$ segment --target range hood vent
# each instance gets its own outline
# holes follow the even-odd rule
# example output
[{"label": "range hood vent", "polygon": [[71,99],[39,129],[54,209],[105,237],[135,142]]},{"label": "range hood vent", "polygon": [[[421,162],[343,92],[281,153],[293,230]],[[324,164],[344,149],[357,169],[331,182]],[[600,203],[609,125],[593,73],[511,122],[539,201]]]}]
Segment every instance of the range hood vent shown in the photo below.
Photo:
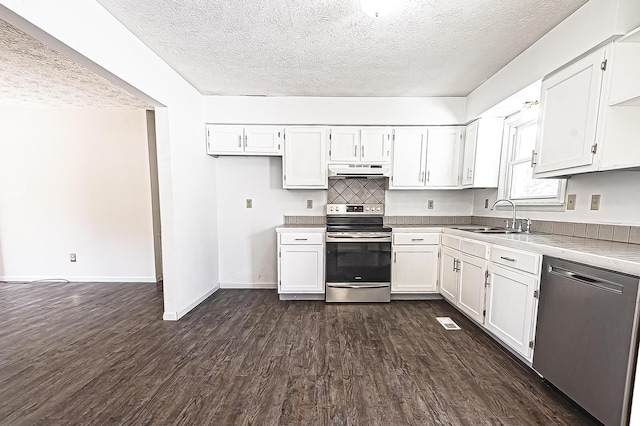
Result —
[{"label": "range hood vent", "polygon": [[329,164],[328,169],[329,173],[328,174],[329,178],[337,179],[354,177],[365,178],[378,178],[389,177],[390,173],[390,166],[385,164]]}]

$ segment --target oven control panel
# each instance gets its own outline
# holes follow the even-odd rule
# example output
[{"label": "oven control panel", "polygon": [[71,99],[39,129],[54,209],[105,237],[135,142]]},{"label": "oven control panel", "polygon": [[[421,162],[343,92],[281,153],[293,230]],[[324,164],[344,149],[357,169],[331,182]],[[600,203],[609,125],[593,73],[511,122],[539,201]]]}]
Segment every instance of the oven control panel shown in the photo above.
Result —
[{"label": "oven control panel", "polygon": [[381,216],[384,215],[384,204],[327,204],[327,208],[326,215],[377,215]]}]

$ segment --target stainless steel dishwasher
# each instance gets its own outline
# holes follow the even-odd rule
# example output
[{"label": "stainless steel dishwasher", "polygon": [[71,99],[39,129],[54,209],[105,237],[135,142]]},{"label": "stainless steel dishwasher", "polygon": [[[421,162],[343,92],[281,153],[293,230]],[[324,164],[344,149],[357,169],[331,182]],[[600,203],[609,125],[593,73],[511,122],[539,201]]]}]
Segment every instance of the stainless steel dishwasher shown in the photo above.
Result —
[{"label": "stainless steel dishwasher", "polygon": [[533,366],[541,375],[605,425],[624,425],[629,423],[630,398],[636,362],[638,331],[638,287],[640,278],[550,257],[544,257],[533,362]]}]

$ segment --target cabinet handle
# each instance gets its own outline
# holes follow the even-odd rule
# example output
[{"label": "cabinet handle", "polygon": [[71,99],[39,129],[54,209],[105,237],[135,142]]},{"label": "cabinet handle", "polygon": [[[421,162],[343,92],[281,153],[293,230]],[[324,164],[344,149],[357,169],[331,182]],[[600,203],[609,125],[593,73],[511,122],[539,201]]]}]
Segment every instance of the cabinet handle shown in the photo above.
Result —
[{"label": "cabinet handle", "polygon": [[394,263],[398,263],[396,262],[397,256],[396,258],[397,253],[395,251],[394,253]]},{"label": "cabinet handle", "polygon": [[365,152],[364,148],[365,148],[363,144],[361,147],[361,158],[364,158],[365,156]]},{"label": "cabinet handle", "polygon": [[295,241],[306,241],[309,239],[307,238],[295,238]]},{"label": "cabinet handle", "polygon": [[420,182],[424,182],[425,174],[424,170],[422,173],[421,171],[420,178]]},{"label": "cabinet handle", "polygon": [[459,271],[458,266],[459,259],[458,261],[458,259],[454,259],[453,266],[453,271],[455,272]]},{"label": "cabinet handle", "polygon": [[426,181],[429,182],[430,180],[430,171],[427,171],[426,177]]},{"label": "cabinet handle", "polygon": [[411,242],[412,241],[424,241],[424,238],[412,238]]},{"label": "cabinet handle", "polygon": [[537,164],[536,158],[537,156],[537,154],[535,150],[533,150],[532,153],[531,161],[531,165],[532,167]]},{"label": "cabinet handle", "polygon": [[242,135],[239,135],[239,138],[238,147],[240,147],[241,149],[242,145]]},{"label": "cabinet handle", "polygon": [[245,148],[247,147],[248,143],[248,135],[245,135]]},{"label": "cabinet handle", "polygon": [[500,258],[507,261],[513,262],[517,261],[515,259],[504,256],[500,256]]},{"label": "cabinet handle", "polygon": [[357,157],[357,146],[358,145],[354,146],[354,157]]}]

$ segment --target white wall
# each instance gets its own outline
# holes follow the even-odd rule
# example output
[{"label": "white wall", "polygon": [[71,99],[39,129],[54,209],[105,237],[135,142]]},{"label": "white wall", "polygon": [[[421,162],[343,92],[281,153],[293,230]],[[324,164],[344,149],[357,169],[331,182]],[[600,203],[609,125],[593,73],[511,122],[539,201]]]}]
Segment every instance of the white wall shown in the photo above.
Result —
[{"label": "white wall", "polygon": [[[394,190],[390,191],[386,191],[385,202],[385,207],[386,215],[391,216],[467,216],[471,215],[473,203],[473,192],[469,190],[411,190],[407,191],[401,190]],[[428,200],[434,200],[434,208],[430,210],[427,208]]]},{"label": "white wall", "polygon": [[122,85],[156,105],[156,123],[163,259],[165,319],[176,319],[185,314],[216,289],[219,279],[218,275],[215,167],[203,153],[205,144],[201,107],[201,95],[171,68],[95,1],[69,0],[63,2],[3,0],[0,7],[1,18],[116,83]]},{"label": "white wall", "polygon": [[[322,190],[282,190],[282,157],[218,157],[209,160],[217,163],[217,182],[221,182],[218,188],[219,209],[218,214],[220,265],[220,279],[222,287],[259,287],[276,288],[277,276],[277,259],[275,227],[282,224],[284,215],[309,215],[320,216],[325,214],[326,197],[327,192]],[[306,202],[313,199],[314,209],[306,209]],[[246,208],[246,199],[252,199],[253,208]]]},{"label": "white wall", "polygon": [[[151,197],[147,143],[146,114],[144,110],[120,111],[77,109],[0,108],[0,227],[0,280],[15,281],[60,278],[76,281],[136,281],[155,282]],[[77,263],[71,263],[69,257],[72,252],[77,254]]]},{"label": "white wall", "polygon": [[472,92],[467,98],[466,119],[471,120],[508,97],[560,67],[599,44],[615,35],[621,35],[640,25],[640,8],[638,0],[590,0],[582,7],[554,28]]},{"label": "white wall", "polygon": [[[640,193],[637,189],[640,178],[640,171],[612,171],[606,172],[577,175],[567,181],[567,194],[576,194],[576,209],[572,211],[553,212],[525,211],[520,212],[517,217],[529,217],[533,219],[594,223],[633,225],[640,225]],[[490,207],[496,199],[497,190],[474,190],[473,215],[482,216],[490,216],[511,217],[510,211],[492,211],[484,208],[484,200],[488,198]],[[590,211],[590,199],[593,194],[601,194],[600,210]]]},{"label": "white wall", "polygon": [[377,125],[441,125],[465,123],[465,98],[458,97],[440,98],[421,98],[339,97],[322,98],[318,97],[251,97],[229,96],[205,96],[203,102],[203,120],[209,123],[227,124],[231,123],[274,124],[294,124]]}]

